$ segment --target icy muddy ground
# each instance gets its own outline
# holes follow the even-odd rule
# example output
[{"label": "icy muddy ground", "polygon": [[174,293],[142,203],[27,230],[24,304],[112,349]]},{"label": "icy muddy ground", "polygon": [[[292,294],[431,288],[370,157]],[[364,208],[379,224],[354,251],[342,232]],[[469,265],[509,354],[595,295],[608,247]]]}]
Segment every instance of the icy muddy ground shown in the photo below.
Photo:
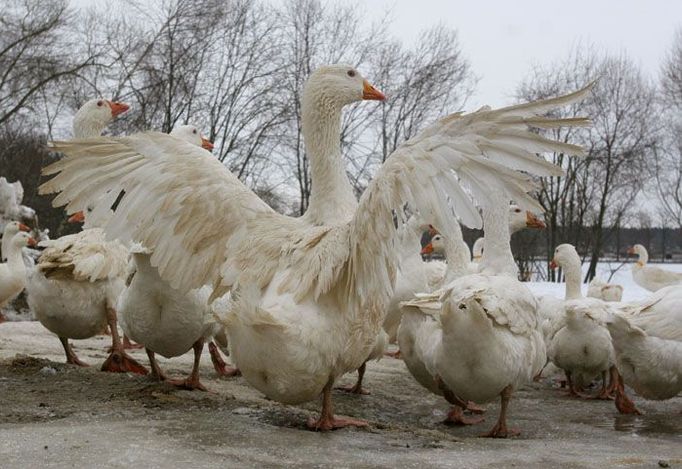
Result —
[{"label": "icy muddy ground", "polygon": [[[74,343],[80,358],[94,366],[84,369],[65,365],[59,341],[35,321],[0,324],[0,466],[4,468],[55,467],[136,467],[142,468],[279,466],[392,467],[649,467],[682,467],[682,397],[662,402],[635,401],[645,415],[638,417],[618,416],[612,402],[573,400],[547,382],[535,384],[519,391],[510,405],[510,424],[521,429],[521,436],[508,440],[489,440],[475,437],[493,425],[498,409],[497,403],[487,405],[486,422],[470,428],[448,427],[440,423],[449,407],[442,399],[428,393],[412,380],[401,361],[388,358],[369,365],[365,383],[373,394],[359,397],[335,392],[336,412],[370,420],[369,430],[347,429],[321,435],[303,430],[303,422],[318,411],[318,403],[289,407],[267,400],[241,378],[216,379],[207,352],[202,362],[203,381],[212,393],[180,391],[142,377],[98,372],[109,338],[103,336]],[[169,374],[179,376],[190,370],[191,354],[172,360],[159,360]],[[144,352],[134,350],[133,354],[146,364]]]}]

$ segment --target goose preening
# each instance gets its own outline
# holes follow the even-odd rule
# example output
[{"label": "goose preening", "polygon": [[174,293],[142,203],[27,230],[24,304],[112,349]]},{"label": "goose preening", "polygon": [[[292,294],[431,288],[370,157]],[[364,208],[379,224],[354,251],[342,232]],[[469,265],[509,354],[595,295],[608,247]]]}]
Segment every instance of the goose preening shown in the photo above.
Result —
[{"label": "goose preening", "polygon": [[682,391],[682,289],[677,286],[670,286],[660,290],[639,305],[619,314],[613,314],[607,323],[614,349],[616,364],[621,377],[616,390],[616,406],[621,413],[640,413],[625,393],[623,383],[627,384],[639,395],[647,399],[659,400],[673,398]]},{"label": "goose preening", "polygon": [[[534,296],[518,279],[518,269],[511,253],[509,220],[508,197],[495,188],[488,194],[494,202],[483,209],[485,237],[485,248],[478,273],[461,275],[448,285],[440,296],[440,328],[442,337],[437,346],[431,372],[446,398],[452,403],[461,406],[464,401],[487,402],[499,396],[501,400],[501,409],[497,422],[485,437],[506,437],[519,432],[507,427],[506,416],[508,405],[514,390],[531,380],[541,369],[545,362],[545,348],[536,311],[537,303]],[[580,147],[574,147],[569,152],[580,155]]]},{"label": "goose preening", "polygon": [[[432,296],[427,296],[425,301],[418,300],[414,302],[406,300],[400,313],[402,318],[398,332],[398,341],[401,351],[400,356],[415,379],[427,389],[439,395],[443,395],[443,389],[435,384],[434,367],[427,364],[435,361],[436,345],[442,339],[438,316],[441,305],[437,299],[441,293],[437,293]],[[468,247],[461,237],[461,232],[457,231],[449,237],[445,237],[439,233],[433,236],[431,242],[424,247],[427,252],[442,251],[448,260],[448,277],[451,281],[454,277],[478,272],[479,264],[470,262]],[[530,212],[524,211],[515,205],[509,205],[509,232],[514,233],[526,228],[545,228],[544,223],[536,216]],[[459,407],[455,406],[444,423],[465,424],[476,423],[481,420],[465,418]],[[446,276],[444,272],[439,286],[443,286]],[[476,410],[472,403],[468,403],[467,408]]]},{"label": "goose preening", "polygon": [[[22,249],[28,246],[32,247],[36,245],[36,241],[32,238],[30,234],[20,228],[16,231],[12,230],[14,234],[5,246],[7,258],[6,262],[0,264],[0,308],[7,304],[24,290],[26,283],[27,270],[23,258]],[[5,319],[0,313],[0,323]],[[5,235],[7,235],[8,230],[6,226],[5,231]]]},{"label": "goose preening", "polygon": [[[399,257],[394,216],[407,205],[447,233],[457,229],[450,205],[466,225],[478,227],[482,221],[468,194],[486,207],[499,201],[490,199],[491,186],[529,210],[538,207],[526,193],[533,187],[530,174],[557,174],[557,168],[536,155],[540,151],[580,152],[575,146],[546,139],[528,128],[587,124],[586,118],[558,119],[543,116],[548,110],[581,98],[588,88],[567,96],[495,110],[485,108],[468,115],[456,114],[443,118],[397,148],[379,170],[358,203],[340,155],[340,125],[343,106],[365,99],[381,100],[385,97],[349,65],[322,67],[311,74],[302,94],[302,123],[313,183],[308,210],[300,219],[278,214],[246,187],[218,161],[203,150],[163,134],[152,132],[123,137],[52,143],[54,148],[68,156],[44,169],[46,176],[58,174],[42,186],[42,193],[61,192],[52,202],[72,213],[111,190],[123,189],[126,193],[105,228],[109,236],[138,242],[151,251],[150,263],[170,286],[185,292],[212,284],[215,298],[231,290],[232,307],[225,319],[233,358],[248,382],[271,399],[290,404],[306,402],[323,395],[322,416],[307,423],[313,429],[327,430],[350,425],[363,426],[368,422],[333,415],[331,391],[336,378],[361,366],[374,348],[393,290]],[[511,366],[519,376],[517,365],[504,362],[499,367]]]},{"label": "goose preening", "polygon": [[[63,346],[68,363],[83,366],[88,366],[79,359],[69,344],[69,339],[85,339],[100,333],[108,324],[112,337],[111,353],[102,366],[103,371],[147,373],[146,369],[126,353],[117,328],[116,302],[124,286],[128,253],[127,248],[117,241],[106,241],[104,232],[99,228],[90,227],[106,221],[101,214],[111,212],[111,194],[101,196],[101,202],[107,206],[94,210],[94,201],[70,217],[69,222],[85,222],[82,232],[41,243],[45,248],[28,280],[27,287],[29,305],[42,325],[58,336]],[[110,121],[129,108],[125,104],[99,99],[94,99],[85,103],[79,110],[74,118],[73,133],[78,138],[98,136]]]},{"label": "goose preening", "polygon": [[595,298],[610,302],[618,302],[622,301],[623,289],[622,285],[608,283],[595,276],[589,283],[587,294],[587,297]]},{"label": "goose preening", "polygon": [[596,397],[602,399],[611,399],[611,390],[607,385],[607,374],[611,371],[612,383],[615,374],[613,350],[609,333],[605,324],[611,312],[607,304],[602,300],[583,297],[581,291],[581,259],[572,244],[561,244],[556,248],[549,268],[562,267],[565,276],[566,286],[565,299],[552,326],[547,342],[549,360],[565,372],[570,394],[577,397],[581,397],[576,388],[576,379],[580,384],[589,382],[596,376],[602,376],[602,388]]},{"label": "goose preening", "polygon": [[[222,326],[216,320],[213,309],[207,302],[211,292],[208,287],[192,290],[186,293],[172,287],[160,277],[157,269],[151,265],[150,260],[152,253],[147,249],[135,246],[131,251],[133,270],[132,280],[119,299],[118,310],[125,333],[135,341],[145,346],[153,378],[187,389],[207,390],[199,380],[199,364],[205,341],[209,342]],[[169,380],[162,371],[155,357],[156,352],[167,358],[176,357],[184,354],[191,349],[194,353],[194,364],[189,377],[183,380]],[[192,125],[183,125],[173,130],[170,135],[210,151],[214,146]],[[226,375],[235,374],[237,370],[230,370],[223,365],[222,369],[217,367],[218,371]],[[214,348],[211,352],[212,358],[218,351]]]},{"label": "goose preening", "polygon": [[682,284],[682,273],[673,272],[657,267],[647,265],[649,256],[645,247],[639,243],[626,250],[628,254],[638,255],[638,259],[632,267],[632,273],[634,281],[640,286],[650,291],[655,292],[665,287],[672,285],[678,285]]}]

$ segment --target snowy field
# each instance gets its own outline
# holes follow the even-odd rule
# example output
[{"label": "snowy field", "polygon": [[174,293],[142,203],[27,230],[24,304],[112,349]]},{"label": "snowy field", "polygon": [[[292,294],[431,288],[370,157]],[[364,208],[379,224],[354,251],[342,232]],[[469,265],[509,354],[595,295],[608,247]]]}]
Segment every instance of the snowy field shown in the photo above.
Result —
[{"label": "snowy field", "polygon": [[[631,270],[633,263],[628,263],[619,268],[608,283],[620,284],[623,288],[623,302],[628,302],[641,300],[651,295],[651,292],[639,286],[634,282]],[[552,295],[560,298],[564,298],[565,287],[565,283],[541,282],[528,282],[527,285],[532,292],[536,295]],[[598,264],[597,271],[597,277],[607,282],[613,270],[617,269],[623,263],[617,262],[605,263]],[[667,264],[647,264],[676,272],[682,272],[682,264],[665,263]],[[586,296],[588,288],[588,284],[582,284],[582,293]],[[588,264],[586,262],[583,266],[583,278],[588,268]]]}]

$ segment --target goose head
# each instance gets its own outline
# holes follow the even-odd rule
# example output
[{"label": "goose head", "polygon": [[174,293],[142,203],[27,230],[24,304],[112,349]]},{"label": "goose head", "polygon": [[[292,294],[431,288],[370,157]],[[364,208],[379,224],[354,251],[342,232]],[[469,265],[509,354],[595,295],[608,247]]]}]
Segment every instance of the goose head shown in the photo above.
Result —
[{"label": "goose head", "polygon": [[74,135],[78,138],[90,137],[100,135],[102,130],[112,121],[118,116],[128,110],[129,106],[124,103],[111,101],[99,98],[95,98],[88,101],[81,106],[74,117],[73,125]]},{"label": "goose head", "polygon": [[68,223],[83,223],[83,229],[87,229],[91,228],[104,226],[109,219],[111,212],[109,209],[103,215],[97,216],[95,213],[95,208],[94,203],[89,203],[84,210],[76,212],[70,216],[67,220]]},{"label": "goose head", "polygon": [[19,232],[15,234],[11,241],[11,245],[16,249],[19,249],[27,246],[31,247],[35,247],[37,244],[36,240],[28,233],[23,231],[19,231]]},{"label": "goose head", "polygon": [[186,141],[191,144],[202,147],[204,150],[212,151],[214,147],[213,143],[202,135],[198,128],[192,125],[183,125],[175,128],[170,133],[170,135],[174,136]]},{"label": "goose head", "polygon": [[555,269],[558,267],[565,267],[569,264],[576,259],[579,259],[579,256],[573,245],[569,244],[561,244],[555,249],[553,258],[549,266],[551,269]]},{"label": "goose head", "polygon": [[307,108],[307,103],[315,102],[316,106],[322,106],[333,110],[337,110],[346,105],[363,100],[384,100],[385,96],[365,79],[352,65],[330,65],[318,68],[310,76],[305,86],[303,94],[303,107]]},{"label": "goose head", "polygon": [[436,253],[443,254],[445,250],[445,244],[443,236],[440,234],[435,234],[431,239],[429,243],[422,248],[421,253],[422,255]]},{"label": "goose head", "polygon": [[523,229],[528,228],[542,229],[546,228],[545,223],[536,216],[536,215],[529,211],[525,211],[516,205],[511,204],[509,209],[510,211],[510,230],[512,234]]},{"label": "goose head", "polygon": [[642,266],[648,261],[648,253],[646,249],[643,245],[639,244],[635,244],[635,245],[627,249],[627,255],[638,255],[639,259],[636,264]]},{"label": "goose head", "polygon": [[29,232],[31,231],[29,227],[21,222],[15,221],[11,221],[5,225],[3,234],[3,238],[6,237],[10,239],[16,235],[19,231]]}]

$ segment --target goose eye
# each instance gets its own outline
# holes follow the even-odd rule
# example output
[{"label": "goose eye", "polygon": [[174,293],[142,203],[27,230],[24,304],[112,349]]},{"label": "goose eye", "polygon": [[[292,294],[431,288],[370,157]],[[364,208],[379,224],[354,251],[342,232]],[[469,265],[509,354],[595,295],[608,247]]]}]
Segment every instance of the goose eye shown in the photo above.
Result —
[{"label": "goose eye", "polygon": [[347,73],[348,76],[351,77],[355,77],[356,73],[354,70],[348,70]]},{"label": "goose eye", "polygon": [[101,107],[103,104],[103,100],[102,102],[101,100],[97,102],[97,106]]},{"label": "goose eye", "polygon": [[517,213],[520,213],[521,211],[521,210],[517,208],[516,210],[515,208],[515,212]]},{"label": "goose eye", "polygon": [[197,130],[195,128],[193,131],[193,134],[197,134]]}]

